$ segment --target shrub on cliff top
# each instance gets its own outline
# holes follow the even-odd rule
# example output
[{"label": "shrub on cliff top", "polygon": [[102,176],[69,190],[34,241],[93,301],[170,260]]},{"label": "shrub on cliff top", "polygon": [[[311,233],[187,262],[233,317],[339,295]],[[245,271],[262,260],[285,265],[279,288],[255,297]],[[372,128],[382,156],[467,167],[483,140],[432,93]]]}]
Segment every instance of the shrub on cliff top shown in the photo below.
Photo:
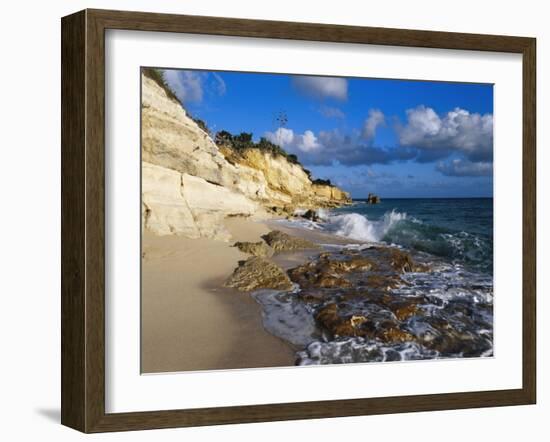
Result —
[{"label": "shrub on cliff top", "polygon": [[208,134],[209,132],[210,134],[209,129],[205,121],[202,120],[198,118],[195,118],[191,117],[194,122],[199,126],[199,128]]},{"label": "shrub on cliff top", "polygon": [[331,180],[329,179],[314,179],[316,180],[312,180],[312,184],[322,185],[331,186],[332,186]]},{"label": "shrub on cliff top", "polygon": [[227,131],[223,130],[216,134],[215,139],[217,145],[229,147],[238,153],[241,153],[248,149],[257,149],[271,154],[274,156],[283,156],[288,162],[301,166],[296,155],[287,153],[283,148],[263,137],[262,136],[258,142],[254,142],[252,133],[243,132],[239,134],[234,135]]}]

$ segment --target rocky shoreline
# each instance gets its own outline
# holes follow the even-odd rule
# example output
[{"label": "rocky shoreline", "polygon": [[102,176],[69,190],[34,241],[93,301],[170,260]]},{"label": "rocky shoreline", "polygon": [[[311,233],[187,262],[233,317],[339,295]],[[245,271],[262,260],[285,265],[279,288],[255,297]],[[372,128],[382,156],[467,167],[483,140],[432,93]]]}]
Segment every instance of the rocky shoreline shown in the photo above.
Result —
[{"label": "rocky shoreline", "polygon": [[[224,285],[243,291],[269,294],[272,303],[274,295],[294,309],[299,306],[308,317],[309,337],[302,337],[302,349],[297,354],[296,363],[376,362],[390,360],[487,356],[492,354],[492,326],[486,318],[492,314],[492,302],[458,298],[444,301],[430,294],[429,290],[414,289],[414,281],[438,271],[437,266],[426,260],[422,261],[400,248],[384,245],[365,245],[360,248],[343,246],[337,251],[328,251],[313,242],[275,230],[264,236],[263,246],[270,248],[269,255],[253,256],[240,263]],[[308,249],[315,254],[304,263],[285,271],[267,256],[276,258],[278,253]],[[336,344],[340,353],[347,344],[349,357],[342,360],[323,359],[323,345]],[[284,330],[270,331],[281,337],[291,334],[290,330]],[[238,243],[240,249],[254,255],[256,250]],[[335,348],[327,348],[325,353],[330,354]],[[296,344],[290,337],[289,344]],[[263,314],[269,316],[269,310]]]}]

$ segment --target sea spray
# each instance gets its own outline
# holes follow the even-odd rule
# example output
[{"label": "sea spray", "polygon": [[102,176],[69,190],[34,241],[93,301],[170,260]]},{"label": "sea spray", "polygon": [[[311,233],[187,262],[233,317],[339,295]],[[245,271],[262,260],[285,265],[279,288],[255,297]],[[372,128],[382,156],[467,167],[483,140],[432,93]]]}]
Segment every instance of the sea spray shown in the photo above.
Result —
[{"label": "sea spray", "polygon": [[375,221],[369,220],[367,216],[356,213],[343,214],[339,215],[333,215],[329,217],[328,222],[327,229],[338,235],[357,240],[377,242],[382,241],[389,230],[396,224],[407,219],[407,214],[393,211],[385,213],[381,220]]}]

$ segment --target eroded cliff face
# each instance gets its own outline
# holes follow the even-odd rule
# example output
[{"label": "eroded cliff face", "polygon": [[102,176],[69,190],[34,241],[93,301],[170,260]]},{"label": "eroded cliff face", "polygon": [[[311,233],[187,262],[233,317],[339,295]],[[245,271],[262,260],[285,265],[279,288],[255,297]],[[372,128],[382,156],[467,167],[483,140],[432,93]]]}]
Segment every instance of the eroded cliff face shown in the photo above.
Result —
[{"label": "eroded cliff face", "polygon": [[142,162],[142,227],[160,235],[177,234],[192,238],[206,237],[229,241],[230,236],[223,224],[223,218],[230,216],[254,216],[259,209],[257,204],[242,194],[226,187],[209,183],[205,179],[146,162]]},{"label": "eroded cliff face", "polygon": [[333,207],[349,202],[349,196],[337,187],[314,184],[300,165],[289,163],[285,157],[254,149],[236,154],[227,148],[219,148],[208,134],[201,129],[187,114],[178,102],[168,97],[162,86],[142,74],[142,227],[160,235],[177,234],[192,238],[205,237],[228,240],[230,236],[223,226],[222,220],[228,216],[265,216],[265,209],[279,208],[289,212],[296,208]]},{"label": "eroded cliff face", "polygon": [[262,193],[250,196],[267,208],[279,207],[290,213],[296,208],[336,207],[348,203],[350,199],[348,194],[333,186],[313,184],[308,175],[300,165],[289,162],[286,158],[280,155],[274,155],[268,152],[263,152],[258,149],[248,149],[238,153],[234,152],[230,147],[220,146],[219,150],[231,164],[239,169],[242,179],[247,181],[261,182]]}]

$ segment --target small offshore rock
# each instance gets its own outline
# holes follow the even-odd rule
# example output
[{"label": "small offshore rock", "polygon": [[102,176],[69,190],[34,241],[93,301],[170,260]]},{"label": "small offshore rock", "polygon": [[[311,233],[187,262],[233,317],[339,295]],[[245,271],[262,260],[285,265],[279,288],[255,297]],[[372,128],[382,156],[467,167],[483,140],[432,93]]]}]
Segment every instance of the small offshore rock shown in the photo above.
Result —
[{"label": "small offshore rock", "polygon": [[377,204],[381,202],[381,201],[380,197],[372,193],[370,193],[368,194],[367,203],[370,204]]},{"label": "small offshore rock", "polygon": [[271,257],[273,254],[273,249],[264,242],[261,241],[257,242],[236,242],[233,247],[237,247],[241,252],[249,254],[254,256],[261,257]]},{"label": "small offshore rock", "polygon": [[277,230],[274,230],[262,236],[266,243],[273,248],[275,252],[279,252],[296,250],[305,249],[312,249],[321,248],[316,244],[302,238],[292,236]]},{"label": "small offshore rock", "polygon": [[265,258],[253,256],[245,261],[241,261],[233,273],[224,284],[227,287],[231,287],[241,291],[252,291],[258,289],[290,290],[293,286],[290,280],[284,271],[278,266]]}]

